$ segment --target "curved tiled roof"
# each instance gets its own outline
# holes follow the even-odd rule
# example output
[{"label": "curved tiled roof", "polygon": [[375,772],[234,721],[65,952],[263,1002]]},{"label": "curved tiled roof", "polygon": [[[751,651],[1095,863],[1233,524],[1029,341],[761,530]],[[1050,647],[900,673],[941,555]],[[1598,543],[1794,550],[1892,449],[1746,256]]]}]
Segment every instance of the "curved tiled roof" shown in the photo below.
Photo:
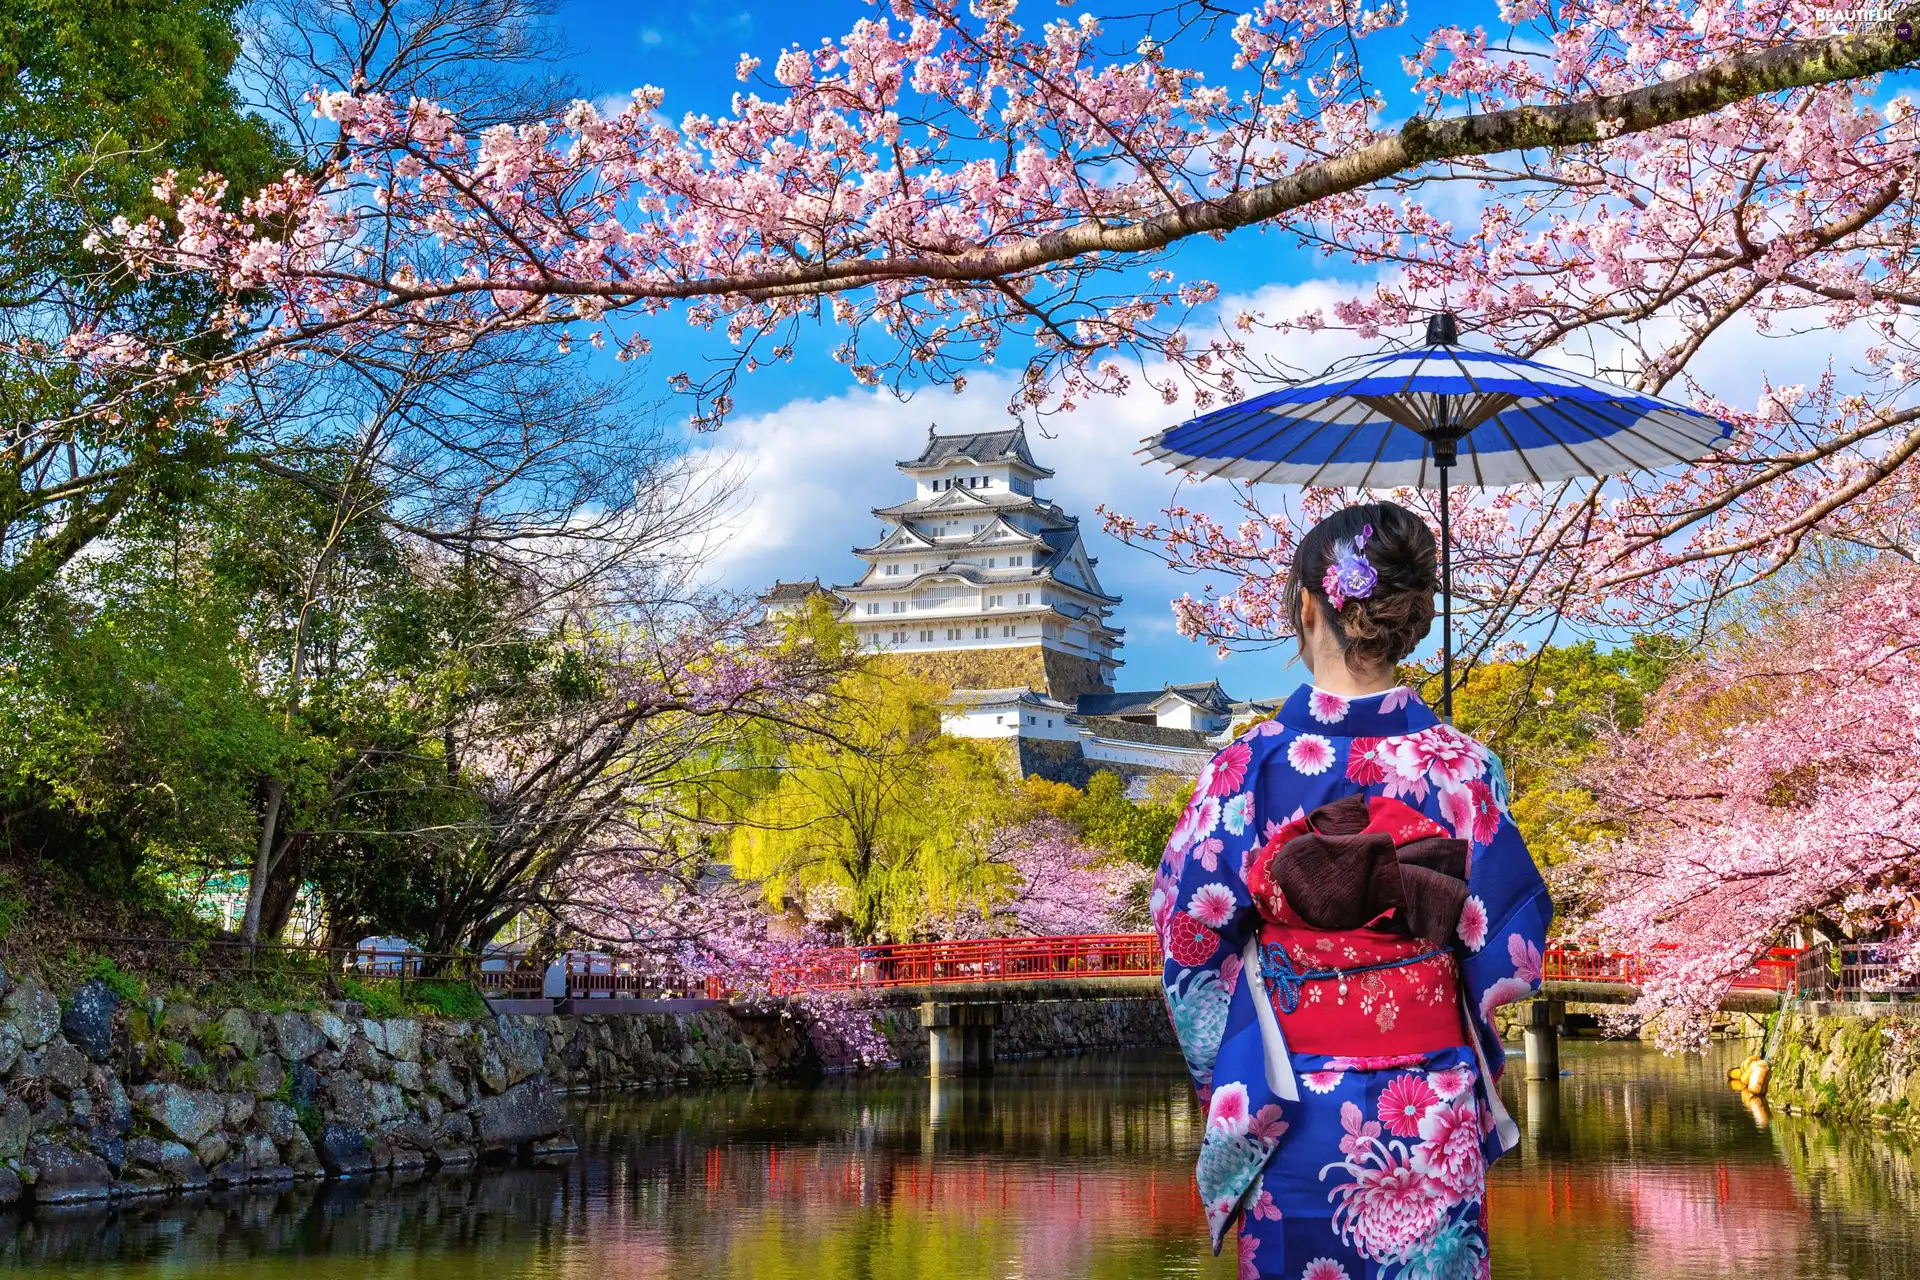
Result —
[{"label": "curved tiled roof", "polygon": [[1075,717],[1083,732],[1096,737],[1150,746],[1170,747],[1211,752],[1214,748],[1206,732],[1149,725],[1104,716],[1081,713]]},{"label": "curved tiled roof", "polygon": [[926,447],[918,457],[896,463],[902,469],[936,467],[955,460],[964,460],[982,464],[990,462],[1015,461],[1038,477],[1050,477],[1055,473],[1037,464],[1029,450],[1023,427],[997,432],[938,435],[930,425]]}]

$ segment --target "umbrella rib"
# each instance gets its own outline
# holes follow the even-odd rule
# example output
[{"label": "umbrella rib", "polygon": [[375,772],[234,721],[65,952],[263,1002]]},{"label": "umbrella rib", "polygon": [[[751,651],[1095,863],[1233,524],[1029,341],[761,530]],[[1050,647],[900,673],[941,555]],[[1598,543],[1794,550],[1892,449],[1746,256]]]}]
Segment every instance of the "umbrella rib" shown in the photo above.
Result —
[{"label": "umbrella rib", "polygon": [[[1612,435],[1631,430],[1630,426],[1618,428],[1604,437],[1560,408],[1551,400],[1542,400],[1539,407],[1588,437],[1589,441],[1612,452],[1625,466],[1604,472],[1596,471],[1581,460],[1571,445],[1561,438],[1558,432],[1548,432],[1575,463],[1589,474],[1616,474],[1623,470],[1636,470],[1643,469],[1637,461],[1612,442]],[[1533,417],[1531,410],[1523,410],[1529,417]],[[1540,424],[1540,419],[1534,418],[1535,423]]]},{"label": "umbrella rib", "polygon": [[[1318,466],[1311,476],[1301,482],[1303,487],[1311,487],[1328,468],[1334,464],[1333,460],[1340,450],[1353,439],[1355,434],[1368,423],[1368,415],[1378,410],[1369,401],[1369,397],[1347,396],[1349,404],[1359,405],[1363,412],[1361,417],[1353,423],[1339,443],[1329,453],[1327,460]],[[1339,425],[1340,418],[1344,412],[1326,420],[1325,426],[1332,427]],[[1391,432],[1391,422],[1386,431]]]},{"label": "umbrella rib", "polygon": [[1369,483],[1374,469],[1380,464],[1380,459],[1392,437],[1391,424],[1380,436],[1379,443],[1363,474],[1362,483],[1359,487],[1366,488],[1372,487]]},{"label": "umbrella rib", "polygon": [[[1208,447],[1222,451],[1199,456],[1222,458],[1229,463],[1237,459],[1232,458],[1229,451],[1239,448],[1242,441],[1256,439],[1263,426],[1257,415],[1264,414],[1271,418],[1277,416],[1271,408],[1248,411],[1245,422],[1234,427],[1235,434],[1226,441],[1213,444]],[[1274,429],[1269,423],[1266,429],[1277,434],[1287,428]],[[1272,464],[1276,466],[1284,462],[1284,457]],[[1217,470],[1208,474],[1218,474]]]},{"label": "umbrella rib", "polygon": [[[1531,483],[1545,485],[1544,481],[1533,466],[1527,454],[1512,433],[1500,419],[1498,414],[1487,420],[1487,424],[1500,432],[1508,442],[1513,452],[1527,472]],[[1516,397],[1514,403],[1519,403]]]},{"label": "umbrella rib", "polygon": [[[1514,411],[1527,417],[1569,460],[1579,473],[1596,475],[1612,473],[1595,471],[1563,437],[1560,430],[1535,414],[1534,408],[1549,409],[1553,403],[1546,399],[1536,399],[1532,405],[1522,402],[1516,404]],[[1553,408],[1554,417],[1587,437],[1588,441],[1608,448],[1630,469],[1636,465],[1634,461],[1607,440],[1562,411]],[[1539,474],[1529,466],[1529,474]]]}]

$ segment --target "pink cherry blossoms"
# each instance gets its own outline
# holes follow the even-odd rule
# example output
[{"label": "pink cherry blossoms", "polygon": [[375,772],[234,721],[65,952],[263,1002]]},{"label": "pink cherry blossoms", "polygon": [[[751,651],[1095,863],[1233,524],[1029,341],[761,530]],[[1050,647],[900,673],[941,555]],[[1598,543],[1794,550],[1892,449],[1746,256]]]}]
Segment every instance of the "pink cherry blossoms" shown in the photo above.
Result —
[{"label": "pink cherry blossoms", "polygon": [[1670,1015],[1669,1036],[1698,1036],[1727,985],[1766,947],[1790,941],[1790,931],[1803,926],[1836,938],[1884,940],[1886,953],[1908,972],[1920,972],[1920,910],[1911,881],[1920,851],[1920,571],[1898,566],[1835,582],[1829,594],[1672,683],[1651,702],[1642,731],[1610,741],[1590,785],[1624,832],[1618,842],[1594,852],[1587,874],[1587,923],[1614,944],[1643,953],[1654,974],[1645,986],[1641,1012]]},{"label": "pink cherry blossoms", "polygon": [[[613,115],[578,101],[560,118],[471,128],[439,104],[369,92],[317,92],[312,111],[339,130],[334,158],[231,207],[217,177],[187,189],[160,185],[175,218],[100,230],[138,272],[206,272],[231,289],[242,360],[395,332],[456,348],[502,327],[556,326],[561,344],[583,341],[642,353],[666,312],[726,335],[736,359],[716,378],[675,377],[709,424],[726,416],[736,374],[791,356],[806,321],[827,320],[841,333],[836,355],[860,383],[924,377],[955,382],[1008,350],[1026,365],[1019,406],[1064,408],[1144,382],[1169,403],[1238,397],[1251,366],[1242,325],[1194,314],[1219,298],[1213,280],[1180,278],[1159,256],[1172,243],[1286,217],[1300,234],[1357,232],[1362,254],[1422,253],[1398,229],[1410,220],[1421,243],[1445,244],[1450,227],[1408,205],[1395,186],[1452,161],[1542,147],[1568,149],[1539,189],[1580,191],[1579,169],[1666,146],[1672,129],[1736,153],[1799,101],[1754,96],[1874,75],[1906,57],[1889,23],[1836,34],[1804,19],[1797,4],[1712,2],[1694,11],[1574,3],[1517,6],[1518,34],[1553,46],[1554,56],[1495,57],[1481,34],[1438,29],[1406,70],[1371,37],[1403,20],[1403,6],[1362,0],[1265,0],[1234,18],[1175,10],[1104,20],[1085,14],[1023,25],[1013,1],[891,0],[838,39],[738,61],[743,87],[725,113],[669,116],[660,90],[642,87]],[[1376,85],[1383,61],[1426,101],[1419,118],[1380,127],[1405,105]],[[1493,245],[1489,270],[1553,257],[1524,247],[1524,228]],[[1824,160],[1824,109],[1803,126],[1816,140],[1796,150]],[[97,355],[133,353],[84,334],[76,342]],[[1610,223],[1572,241],[1616,242]]]}]

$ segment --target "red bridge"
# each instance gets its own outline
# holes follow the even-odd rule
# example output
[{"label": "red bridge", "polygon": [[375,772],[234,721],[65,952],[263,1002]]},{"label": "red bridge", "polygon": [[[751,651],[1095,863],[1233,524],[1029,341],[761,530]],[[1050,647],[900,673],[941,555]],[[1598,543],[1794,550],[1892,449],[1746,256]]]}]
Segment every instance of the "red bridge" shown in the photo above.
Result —
[{"label": "red bridge", "polygon": [[[770,981],[774,994],[1084,979],[1160,979],[1163,961],[1157,937],[1151,934],[1003,938],[824,949],[773,970]],[[1642,982],[1647,966],[1639,955],[1573,946],[1554,946],[1544,953],[1544,977],[1551,993],[1629,1001]],[[1765,993],[1796,993],[1802,989],[1805,948],[1772,948],[1732,984],[1738,990]]]},{"label": "red bridge", "polygon": [[[810,949],[775,964],[764,973],[766,993],[780,998],[815,992],[867,991],[889,993],[902,1002],[935,997],[950,1002],[1098,998],[1157,993],[1163,962],[1158,940],[1152,933],[1003,938]],[[653,961],[579,952],[564,957],[564,999],[581,1000],[686,997],[724,999],[734,994],[721,982]],[[1641,955],[1577,945],[1555,945],[1544,956],[1545,995],[1598,1003],[1631,1003],[1650,968]],[[1845,970],[1835,985],[1824,946],[1813,950],[1773,947],[1733,982],[1727,1005],[1757,1011],[1772,1009],[1782,995],[1825,995],[1849,982]],[[550,996],[559,996],[560,974],[538,966],[478,974],[488,995],[539,995],[543,972]]]}]

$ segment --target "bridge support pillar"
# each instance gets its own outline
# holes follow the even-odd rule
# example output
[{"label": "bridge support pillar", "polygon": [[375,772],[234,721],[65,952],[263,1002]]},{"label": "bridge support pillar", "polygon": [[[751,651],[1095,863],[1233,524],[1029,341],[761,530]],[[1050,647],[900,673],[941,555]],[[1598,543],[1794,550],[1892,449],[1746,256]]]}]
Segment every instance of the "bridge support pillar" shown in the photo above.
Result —
[{"label": "bridge support pillar", "polygon": [[928,1032],[930,1074],[936,1075],[983,1074],[991,1071],[995,1055],[994,1029],[1001,1021],[1001,1006],[997,1003],[950,1003],[930,1001],[920,1005],[920,1022]]},{"label": "bridge support pillar", "polygon": [[1565,1004],[1563,1000],[1541,997],[1531,1001],[1528,1007],[1529,1018],[1523,1029],[1525,1065],[1524,1080],[1558,1080],[1560,1072],[1558,1044],[1559,1029],[1565,1022]]}]

